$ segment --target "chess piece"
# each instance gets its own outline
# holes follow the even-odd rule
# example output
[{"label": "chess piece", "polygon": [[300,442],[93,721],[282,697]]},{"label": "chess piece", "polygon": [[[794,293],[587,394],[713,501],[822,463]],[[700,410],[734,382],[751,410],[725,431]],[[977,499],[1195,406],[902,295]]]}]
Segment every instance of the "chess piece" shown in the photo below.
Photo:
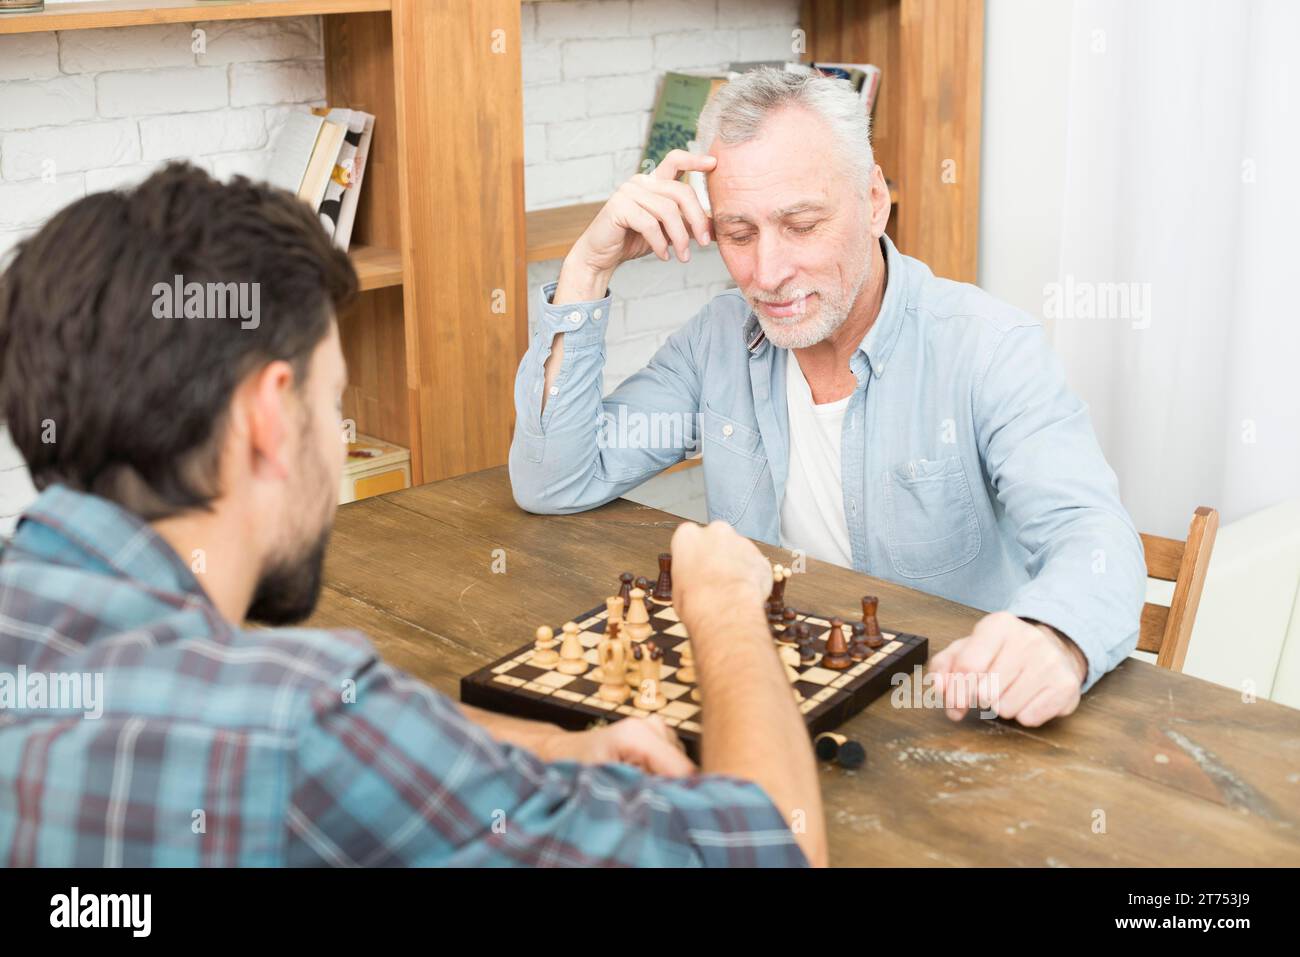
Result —
[{"label": "chess piece", "polygon": [[657,601],[670,604],[672,600],[672,587],[671,568],[672,558],[671,553],[661,553],[658,557],[659,575],[653,591],[653,598]]},{"label": "chess piece", "polygon": [[844,735],[831,732],[827,732],[817,736],[814,743],[815,756],[824,761],[835,761],[850,771],[862,767],[866,760],[866,752],[860,743],[849,739]]},{"label": "chess piece", "polygon": [[795,628],[797,646],[800,656],[801,664],[810,665],[816,661],[817,657],[813,639],[810,634],[808,627],[805,623],[800,622]]},{"label": "chess piece", "polygon": [[782,625],[777,640],[782,643],[787,645],[794,644],[795,640],[794,633],[794,626],[797,620],[797,614],[794,609],[785,606],[782,616]]},{"label": "chess piece", "polygon": [[851,626],[852,636],[849,646],[849,653],[852,660],[860,662],[870,656],[870,649],[866,642],[865,635],[866,626],[861,622],[853,622]]},{"label": "chess piece", "polygon": [[695,683],[697,679],[694,665],[693,652],[689,641],[685,641],[677,647],[680,658],[676,675],[678,680],[685,683]]},{"label": "chess piece", "polygon": [[604,646],[610,644],[617,644],[623,651],[624,662],[626,658],[626,646],[620,636],[620,622],[616,620],[607,620],[605,630],[596,646],[599,665],[587,675],[589,680],[599,683],[605,683],[604,659],[605,655]]},{"label": "chess piece", "polygon": [[626,605],[623,599],[617,595],[606,599],[607,612],[605,629],[606,633],[621,632],[624,621],[623,614]]},{"label": "chess piece", "polygon": [[620,589],[618,595],[622,600],[624,609],[627,609],[630,601],[630,593],[633,586],[634,575],[630,572],[624,572],[619,576],[620,584]]},{"label": "chess piece", "polygon": [[650,711],[660,710],[667,705],[667,700],[660,690],[660,674],[663,652],[651,641],[646,641],[634,646],[633,656],[640,662],[639,691],[633,703],[635,707]]},{"label": "chess piece", "polygon": [[778,649],[778,656],[785,670],[787,678],[792,684],[799,680],[800,675],[796,667],[801,663],[799,654],[794,648],[787,645],[781,645]]},{"label": "chess piece", "polygon": [[584,656],[584,649],[579,638],[580,629],[575,622],[568,622],[563,625],[562,629],[564,636],[560,647],[559,662],[556,666],[556,670],[562,673],[572,675],[580,675],[586,672],[588,664]]},{"label": "chess piece", "polygon": [[784,605],[783,600],[784,585],[786,572],[782,565],[778,564],[773,567],[773,586],[766,604],[766,609],[769,625],[773,627],[781,623]]},{"label": "chess piece", "polygon": [[540,667],[550,667],[557,663],[560,655],[554,650],[559,641],[553,637],[553,631],[550,627],[543,625],[538,628],[535,633],[534,652],[530,663]]},{"label": "chess piece", "polygon": [[862,619],[865,629],[865,638],[867,646],[874,650],[883,646],[884,641],[877,618],[878,598],[874,596],[863,596],[862,601],[863,615]]},{"label": "chess piece", "polygon": [[623,623],[622,632],[634,642],[642,642],[653,633],[653,627],[650,623],[648,610],[645,604],[645,591],[638,587],[631,590],[627,616]]},{"label": "chess piece", "polygon": [[792,573],[790,570],[778,564],[775,569],[781,573],[779,578],[774,577],[774,585],[772,595],[772,599],[775,607],[784,609],[784,594],[787,581]]},{"label": "chess piece", "polygon": [[820,662],[820,666],[831,670],[844,670],[850,667],[853,663],[847,651],[847,645],[844,634],[842,620],[838,618],[831,618],[830,627],[826,637],[825,651]]},{"label": "chess piece", "polygon": [[607,629],[606,634],[598,644],[599,668],[600,676],[596,677],[593,672],[592,680],[600,681],[598,698],[620,704],[625,701],[629,693],[626,679],[627,647],[620,637],[618,624],[614,622],[612,631]]}]

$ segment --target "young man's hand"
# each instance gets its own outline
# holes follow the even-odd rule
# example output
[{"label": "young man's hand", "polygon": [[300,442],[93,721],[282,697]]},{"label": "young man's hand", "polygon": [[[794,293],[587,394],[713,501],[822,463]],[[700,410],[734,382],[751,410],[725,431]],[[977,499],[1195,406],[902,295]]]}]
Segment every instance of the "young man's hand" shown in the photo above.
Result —
[{"label": "young man's hand", "polygon": [[538,756],[547,761],[574,761],[585,764],[622,763],[641,769],[647,773],[671,777],[686,777],[696,772],[696,766],[687,756],[675,732],[657,716],[646,718],[626,717],[612,724],[580,732],[557,731],[537,747]]},{"label": "young man's hand", "polygon": [[[704,624],[716,618],[733,616],[738,609],[759,611],[773,585],[772,566],[751,541],[741,536],[727,523],[716,519],[705,527],[689,522],[679,525],[672,538],[674,608],[697,646],[717,631]],[[768,638],[767,630],[762,630],[759,637]]]}]

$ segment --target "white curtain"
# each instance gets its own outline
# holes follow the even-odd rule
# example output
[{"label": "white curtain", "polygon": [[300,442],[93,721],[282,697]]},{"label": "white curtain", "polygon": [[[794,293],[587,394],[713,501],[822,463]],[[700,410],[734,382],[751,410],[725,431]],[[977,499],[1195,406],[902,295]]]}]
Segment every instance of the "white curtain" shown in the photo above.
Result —
[{"label": "white curtain", "polygon": [[1045,312],[1072,384],[1090,404],[1101,444],[1121,480],[1123,497],[1140,529],[1182,539],[1195,506],[1217,506],[1226,522],[1300,494],[1300,58],[1300,4],[1290,0],[1077,0],[1073,16],[1061,256],[1056,284],[1044,290]]}]

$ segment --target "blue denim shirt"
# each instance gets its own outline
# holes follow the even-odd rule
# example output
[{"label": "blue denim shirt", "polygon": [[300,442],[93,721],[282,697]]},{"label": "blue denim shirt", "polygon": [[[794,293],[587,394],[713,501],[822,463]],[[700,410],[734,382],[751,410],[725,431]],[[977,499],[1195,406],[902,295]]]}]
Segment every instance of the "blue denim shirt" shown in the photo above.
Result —
[{"label": "blue denim shirt", "polygon": [[[841,446],[843,495],[854,569],[985,610],[1000,610],[1049,624],[1071,638],[1088,657],[1087,688],[1135,649],[1146,576],[1142,544],[1119,498],[1117,480],[1098,446],[1085,405],[1071,390],[1038,322],[973,286],[936,278],[923,263],[901,254],[886,237],[887,285],[878,317],[850,361],[857,383],[844,418]],[[709,518],[724,520],[749,537],[780,546],[780,508],[788,472],[789,439],[785,381],[786,353],[767,341],[744,298],[736,291],[720,294],[667,340],[647,365],[602,399],[601,386],[610,300],[553,306],[553,283],[543,287],[541,317],[515,379],[516,426],[509,463],[515,500],[531,513],[567,513],[591,508],[616,498],[701,446]],[[555,333],[565,334],[562,367],[543,410],[544,367]]]}]

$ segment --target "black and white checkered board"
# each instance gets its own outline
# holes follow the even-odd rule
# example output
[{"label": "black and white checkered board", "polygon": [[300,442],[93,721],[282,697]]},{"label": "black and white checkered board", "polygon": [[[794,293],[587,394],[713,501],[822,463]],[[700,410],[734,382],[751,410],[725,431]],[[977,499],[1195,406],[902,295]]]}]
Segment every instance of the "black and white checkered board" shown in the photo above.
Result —
[{"label": "black and white checkered board", "polygon": [[[589,667],[586,675],[574,676],[533,664],[533,642],[461,679],[460,694],[464,703],[516,716],[551,722],[572,730],[582,730],[595,722],[616,720],[624,716],[646,716],[652,713],[635,707],[631,698],[619,706],[598,697],[599,683],[587,677],[598,663],[596,646],[605,629],[607,610],[604,603],[574,619],[581,629],[580,637]],[[910,674],[914,666],[924,664],[928,655],[928,640],[921,636],[881,630],[886,642],[866,659],[840,672],[818,667],[829,625],[827,618],[799,611],[797,620],[808,625],[818,657],[811,665],[798,665],[799,680],[791,684],[803,699],[798,704],[811,735],[834,729],[891,688],[890,678],[900,672]],[[659,688],[669,703],[657,713],[676,730],[692,756],[698,758],[701,704],[691,699],[693,684],[675,680],[680,660],[678,648],[688,636],[672,605],[646,599],[654,634],[648,638],[664,651]],[[558,639],[562,628],[555,626],[554,631]]]}]

